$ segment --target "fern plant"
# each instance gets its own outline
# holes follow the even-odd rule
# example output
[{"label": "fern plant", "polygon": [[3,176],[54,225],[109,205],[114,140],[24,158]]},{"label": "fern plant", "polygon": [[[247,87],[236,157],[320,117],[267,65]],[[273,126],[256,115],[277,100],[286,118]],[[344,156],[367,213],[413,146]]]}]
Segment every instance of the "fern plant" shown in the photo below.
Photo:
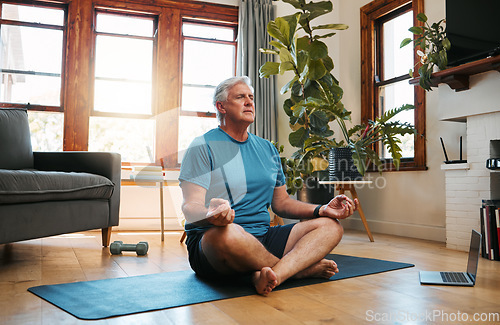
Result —
[{"label": "fern plant", "polygon": [[394,166],[399,169],[402,153],[400,136],[407,134],[416,134],[413,124],[393,120],[394,117],[401,112],[414,109],[413,105],[406,104],[398,108],[386,111],[383,115],[379,117],[374,121],[369,120],[367,124],[361,124],[348,129],[347,128],[344,120],[338,118],[339,125],[346,142],[342,141],[336,145],[350,147],[353,154],[354,163],[361,175],[365,175],[367,163],[370,161],[377,165],[378,169],[382,170],[382,162],[377,152],[373,150],[374,146],[377,142],[381,142],[388,150],[392,157]]}]

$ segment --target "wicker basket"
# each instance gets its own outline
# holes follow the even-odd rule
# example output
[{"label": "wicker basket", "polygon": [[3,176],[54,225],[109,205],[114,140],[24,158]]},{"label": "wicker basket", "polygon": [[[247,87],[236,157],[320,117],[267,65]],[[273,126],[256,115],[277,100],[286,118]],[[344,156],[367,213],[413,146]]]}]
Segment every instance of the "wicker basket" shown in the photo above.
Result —
[{"label": "wicker basket", "polygon": [[357,168],[354,164],[352,157],[352,152],[350,148],[346,147],[339,148],[335,148],[330,150],[329,155],[329,177],[330,181],[355,181],[362,180],[362,176],[359,172]]}]

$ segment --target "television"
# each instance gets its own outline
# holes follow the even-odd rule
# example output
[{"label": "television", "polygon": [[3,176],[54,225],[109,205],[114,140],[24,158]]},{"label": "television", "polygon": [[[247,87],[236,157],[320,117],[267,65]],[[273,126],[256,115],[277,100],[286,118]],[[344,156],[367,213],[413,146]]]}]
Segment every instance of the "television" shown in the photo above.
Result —
[{"label": "television", "polygon": [[454,66],[473,61],[500,54],[500,0],[446,0],[446,30],[447,36],[451,43],[451,48],[448,54],[448,66]]}]

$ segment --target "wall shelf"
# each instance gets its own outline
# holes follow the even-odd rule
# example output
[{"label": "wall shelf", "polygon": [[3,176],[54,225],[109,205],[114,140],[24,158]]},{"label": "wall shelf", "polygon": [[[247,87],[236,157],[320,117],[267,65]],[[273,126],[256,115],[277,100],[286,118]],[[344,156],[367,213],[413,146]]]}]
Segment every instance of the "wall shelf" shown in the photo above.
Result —
[{"label": "wall shelf", "polygon": [[[456,91],[469,90],[469,80],[470,76],[481,73],[495,70],[500,72],[500,55],[494,56],[453,67],[433,73],[431,80],[432,86],[435,87],[442,83],[448,84],[450,88]],[[418,85],[419,81],[418,77],[410,80],[409,83],[413,85]]]}]

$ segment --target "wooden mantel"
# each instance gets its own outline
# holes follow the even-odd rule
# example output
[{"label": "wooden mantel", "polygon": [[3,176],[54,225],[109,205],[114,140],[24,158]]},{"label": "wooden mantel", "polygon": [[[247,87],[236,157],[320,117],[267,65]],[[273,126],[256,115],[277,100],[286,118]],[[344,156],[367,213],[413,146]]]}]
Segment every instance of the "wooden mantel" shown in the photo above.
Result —
[{"label": "wooden mantel", "polygon": [[[448,84],[450,88],[456,91],[469,90],[469,80],[470,76],[481,73],[494,70],[500,72],[500,54],[495,56],[486,58],[446,69],[432,74],[431,82],[433,87],[437,87],[440,83],[444,83]],[[410,80],[409,83],[413,85],[418,85],[419,81],[418,77]]]}]

